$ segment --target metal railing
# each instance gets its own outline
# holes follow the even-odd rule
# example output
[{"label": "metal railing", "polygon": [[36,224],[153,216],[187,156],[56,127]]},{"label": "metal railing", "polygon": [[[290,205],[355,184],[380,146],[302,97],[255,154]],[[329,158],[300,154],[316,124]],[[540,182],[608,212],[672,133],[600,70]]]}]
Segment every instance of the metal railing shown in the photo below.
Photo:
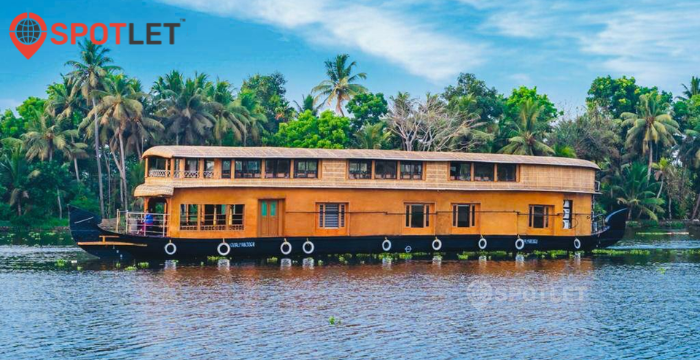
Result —
[{"label": "metal railing", "polygon": [[184,171],[183,170],[182,174],[184,178],[198,178],[199,176],[199,171],[186,171],[188,170]]},{"label": "metal railing", "polygon": [[592,214],[591,220],[592,234],[597,234],[605,230],[605,216],[602,214],[594,215]]},{"label": "metal railing", "polygon": [[203,177],[206,178],[213,178],[214,176],[214,171],[204,171],[203,173]]},{"label": "metal railing", "polygon": [[147,213],[141,212],[119,211],[117,214],[117,220],[115,230],[115,232],[120,233],[147,236],[153,236],[164,237],[168,235],[169,214]]},{"label": "metal railing", "polygon": [[168,170],[151,169],[150,171],[149,169],[149,177],[170,177],[170,171]]}]

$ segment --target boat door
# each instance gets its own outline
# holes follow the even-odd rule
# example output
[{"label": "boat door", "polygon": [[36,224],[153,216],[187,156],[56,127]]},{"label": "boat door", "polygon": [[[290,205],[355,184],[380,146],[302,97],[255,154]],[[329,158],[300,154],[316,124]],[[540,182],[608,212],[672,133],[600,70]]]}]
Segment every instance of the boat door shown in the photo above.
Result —
[{"label": "boat door", "polygon": [[280,207],[279,209],[280,201],[278,200],[260,200],[259,205],[260,216],[259,231],[259,236],[264,237],[272,237],[280,235]]}]

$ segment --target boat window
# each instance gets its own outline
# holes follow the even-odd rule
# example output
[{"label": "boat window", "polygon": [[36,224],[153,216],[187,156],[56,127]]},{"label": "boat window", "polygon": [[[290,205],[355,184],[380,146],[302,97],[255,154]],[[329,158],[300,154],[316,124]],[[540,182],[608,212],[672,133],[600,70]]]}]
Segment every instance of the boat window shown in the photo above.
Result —
[{"label": "boat window", "polygon": [[379,161],[375,161],[375,179],[397,179],[397,161],[381,161],[377,160]]},{"label": "boat window", "polygon": [[231,167],[232,161],[229,159],[225,160],[222,160],[222,178],[230,179],[231,177],[232,172],[231,171]]},{"label": "boat window", "polygon": [[372,160],[349,160],[348,169],[348,177],[351,179],[371,179],[372,175]]},{"label": "boat window", "polygon": [[429,214],[430,204],[407,204],[406,207],[405,219],[406,227],[415,228],[422,228],[430,226]]},{"label": "boat window", "polygon": [[208,205],[204,205],[204,212],[201,224],[201,230],[226,230],[226,205]]},{"label": "boat window", "polygon": [[529,220],[529,226],[533,228],[545,228],[549,227],[549,219],[550,207],[543,205],[530,205]]},{"label": "boat window", "polygon": [[401,180],[421,180],[423,171],[423,163],[421,162],[405,161],[401,161],[400,165],[401,171]]},{"label": "boat window", "polygon": [[474,163],[474,181],[494,181],[494,163]]},{"label": "boat window", "polygon": [[174,168],[173,166],[174,173],[174,177],[177,178],[181,178],[184,176],[182,171],[181,168],[183,161],[183,159],[177,158],[175,159],[174,160]]},{"label": "boat window", "polygon": [[180,204],[180,230],[197,230],[198,220],[198,204]]},{"label": "boat window", "polygon": [[452,162],[450,165],[450,179],[452,180],[471,181],[471,163],[467,162]]},{"label": "boat window", "polygon": [[467,228],[475,226],[475,214],[476,210],[474,204],[453,204],[453,227]]},{"label": "boat window", "polygon": [[325,203],[318,205],[318,223],[320,228],[332,228],[330,229],[344,228],[346,221],[345,217],[346,215],[346,204],[334,203]]},{"label": "boat window", "polygon": [[229,220],[229,229],[238,231],[239,230],[244,230],[244,204],[237,204],[235,205],[230,205],[230,212],[231,216]]},{"label": "boat window", "polygon": [[564,200],[563,207],[563,217],[562,215],[563,223],[563,228],[566,229],[571,229],[572,227],[573,211],[573,201],[571,200]]},{"label": "boat window", "polygon": [[318,160],[310,160],[305,159],[301,160],[295,160],[295,169],[294,178],[318,178]]},{"label": "boat window", "polygon": [[512,182],[516,181],[517,168],[517,164],[498,164],[497,167],[498,182]]},{"label": "boat window", "polygon": [[184,177],[187,178],[198,178],[199,176],[199,159],[186,159]]},{"label": "boat window", "polygon": [[268,159],[265,163],[265,178],[290,178],[290,159]]},{"label": "boat window", "polygon": [[204,178],[213,178],[214,174],[214,170],[215,162],[213,159],[208,159],[204,160]]},{"label": "boat window", "polygon": [[257,159],[244,159],[240,160],[235,160],[235,178],[261,178],[261,160]]}]

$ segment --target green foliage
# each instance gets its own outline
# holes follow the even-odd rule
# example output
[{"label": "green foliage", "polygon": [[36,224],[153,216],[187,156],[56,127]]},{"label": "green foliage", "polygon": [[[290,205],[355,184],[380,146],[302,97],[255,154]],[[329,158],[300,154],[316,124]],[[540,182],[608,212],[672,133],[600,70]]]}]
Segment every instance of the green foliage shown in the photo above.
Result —
[{"label": "green foliage", "polygon": [[346,109],[354,116],[350,120],[350,125],[353,132],[360,130],[365,124],[374,125],[381,121],[382,117],[388,112],[388,103],[381,92],[374,94],[369,92],[356,95],[351,99],[346,106]]},{"label": "green foliage", "polygon": [[22,104],[17,107],[17,111],[20,116],[28,122],[37,119],[44,111],[45,104],[45,100],[35,97],[28,97]]},{"label": "green foliage", "polygon": [[628,213],[630,217],[635,216],[637,220],[643,215],[653,220],[658,220],[657,214],[662,214],[664,211],[662,207],[664,200],[656,197],[659,185],[654,179],[647,176],[647,167],[642,163],[634,163],[623,166],[621,176],[612,180],[612,191],[618,204],[622,205],[628,208]]},{"label": "green foliage", "polygon": [[279,123],[287,121],[291,119],[294,113],[285,97],[286,91],[285,85],[287,81],[281,73],[276,72],[269,75],[264,75],[256,74],[243,81],[241,88],[241,92],[249,92],[253,94],[267,119],[267,131],[274,133],[277,129]]},{"label": "green foliage", "polygon": [[505,100],[506,112],[507,116],[513,119],[518,118],[523,105],[527,102],[530,101],[540,106],[541,108],[538,115],[537,120],[543,123],[547,123],[557,117],[560,114],[552,102],[551,102],[546,94],[537,94],[537,87],[529,88],[522,85],[520,88],[514,89],[509,97]]},{"label": "green foliage", "polygon": [[0,118],[0,138],[18,138],[26,132],[27,122],[25,118],[20,117],[16,117],[12,111],[8,109]]},{"label": "green foliage", "polygon": [[495,123],[505,112],[505,104],[504,97],[493,87],[488,87],[484,81],[476,78],[474,74],[468,73],[461,73],[457,80],[457,84],[448,86],[444,91],[442,96],[448,103],[453,104],[456,98],[467,96],[472,96],[476,101],[476,106],[482,122],[489,124]]},{"label": "green foliage", "polygon": [[343,109],[343,103],[350,100],[355,96],[367,92],[365,87],[356,83],[361,79],[366,79],[366,73],[361,73],[353,74],[353,70],[357,65],[355,61],[348,63],[349,59],[349,54],[341,54],[332,59],[325,61],[326,72],[328,79],[324,80],[312,89],[312,92],[317,94],[315,99],[323,99],[322,102],[329,105],[336,101],[336,110],[341,116],[345,116]]},{"label": "green foliage", "polygon": [[[625,112],[634,112],[638,105],[639,97],[642,95],[652,93],[658,93],[658,89],[655,87],[650,88],[638,86],[634,77],[627,78],[626,75],[616,79],[609,76],[595,78],[588,92],[588,97],[585,99],[589,107],[599,107],[609,112],[613,117],[618,118]],[[663,102],[668,103],[672,101],[671,93],[661,92]]]},{"label": "green foliage", "polygon": [[343,149],[348,145],[349,141],[350,122],[348,118],[334,115],[332,111],[324,111],[320,117],[315,117],[309,110],[299,115],[296,120],[281,124],[279,130],[272,139],[275,145],[287,147],[314,148]]}]

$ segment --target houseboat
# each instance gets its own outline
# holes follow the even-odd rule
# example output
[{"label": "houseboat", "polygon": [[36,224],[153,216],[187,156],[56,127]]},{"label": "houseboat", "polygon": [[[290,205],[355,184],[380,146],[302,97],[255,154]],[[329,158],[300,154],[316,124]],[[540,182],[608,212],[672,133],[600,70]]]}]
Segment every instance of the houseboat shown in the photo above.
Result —
[{"label": "houseboat", "polygon": [[624,234],[626,212],[622,209],[605,216],[594,213],[594,203],[599,191],[594,163],[578,159],[455,152],[413,152],[386,150],[343,150],[254,147],[157,146],[149,149],[143,155],[146,166],[145,183],[136,187],[134,195],[143,199],[143,209],[118,213],[116,221],[103,223],[99,216],[77,208],[70,208],[70,227],[75,243],[86,251],[100,257],[133,258],[187,258],[213,256],[248,257],[301,257],[332,253],[447,252],[504,250],[512,252],[557,249],[586,251],[615,244]]}]

